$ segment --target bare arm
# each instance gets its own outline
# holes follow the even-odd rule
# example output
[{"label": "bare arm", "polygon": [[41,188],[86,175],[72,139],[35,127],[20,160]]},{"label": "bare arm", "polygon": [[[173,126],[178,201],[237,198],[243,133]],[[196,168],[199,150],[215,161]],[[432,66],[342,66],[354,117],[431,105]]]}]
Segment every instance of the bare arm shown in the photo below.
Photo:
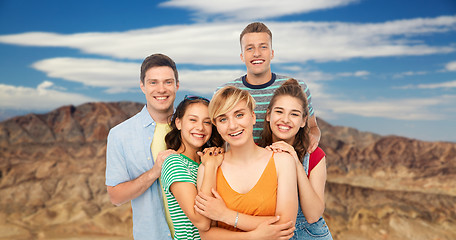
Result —
[{"label": "bare arm", "polygon": [[313,223],[319,220],[320,217],[322,216],[325,209],[324,194],[326,179],[326,164],[325,157],[324,157],[311,172],[308,179],[304,169],[304,168],[300,162],[296,162],[298,180],[299,194],[301,207],[304,215],[309,223]]},{"label": "bare arm", "polygon": [[282,141],[273,143],[271,146],[267,147],[276,152],[287,152],[291,154],[295,161],[300,203],[304,215],[309,223],[317,222],[322,215],[325,209],[324,196],[324,192],[326,180],[326,162],[324,157],[311,172],[311,173],[308,179],[304,168],[292,146]]},{"label": "bare arm", "polygon": [[286,153],[274,153],[274,158],[276,166],[278,178],[277,198],[276,215],[280,216],[279,224],[284,222],[291,221],[295,224],[298,208],[297,178],[296,176],[295,163],[293,158],[290,154]]},{"label": "bare arm", "polygon": [[247,232],[236,232],[216,227],[211,227],[210,231],[204,232],[200,232],[200,235],[203,240],[229,240],[233,239],[244,240],[262,240],[266,239],[277,240],[286,240],[291,238],[295,229],[294,225],[291,221],[283,224],[276,224],[280,217],[276,216],[277,217],[271,217],[259,225],[255,230]]},{"label": "bare arm", "polygon": [[308,150],[309,153],[311,153],[317,148],[321,137],[321,133],[319,127],[318,127],[315,114],[309,117],[307,122],[310,132],[309,137],[310,135],[310,142]]},{"label": "bare arm", "polygon": [[115,186],[107,186],[108,195],[112,203],[117,206],[132,200],[140,196],[160,177],[162,165],[167,156],[176,151],[173,150],[166,150],[159,153],[157,157],[156,161],[153,167],[149,170],[142,174],[137,178],[133,180],[121,183]]},{"label": "bare arm", "polygon": [[255,229],[262,223],[274,216],[253,216],[237,212],[226,207],[226,206],[221,196],[213,189],[211,195],[206,194],[200,192],[196,198],[195,205],[195,209],[201,214],[215,221],[223,222],[228,225],[234,226],[236,219],[236,215],[238,215],[238,220],[236,226],[238,228],[245,231],[251,231]]}]

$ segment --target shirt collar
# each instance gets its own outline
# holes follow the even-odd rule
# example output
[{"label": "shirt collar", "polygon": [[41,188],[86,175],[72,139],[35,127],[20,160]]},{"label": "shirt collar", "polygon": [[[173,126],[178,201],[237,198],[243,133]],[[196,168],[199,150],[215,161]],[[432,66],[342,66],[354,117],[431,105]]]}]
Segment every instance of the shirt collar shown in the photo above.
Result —
[{"label": "shirt collar", "polygon": [[151,126],[156,124],[152,117],[150,115],[147,109],[147,105],[144,105],[144,106],[140,112],[139,115],[140,120],[144,128]]}]

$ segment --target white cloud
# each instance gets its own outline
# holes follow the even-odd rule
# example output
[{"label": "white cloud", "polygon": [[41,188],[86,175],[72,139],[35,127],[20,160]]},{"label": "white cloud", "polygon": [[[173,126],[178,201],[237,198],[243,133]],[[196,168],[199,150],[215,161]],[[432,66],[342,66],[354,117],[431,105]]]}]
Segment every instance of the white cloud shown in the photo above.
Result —
[{"label": "white cloud", "polygon": [[347,77],[364,77],[370,75],[370,72],[366,71],[357,71],[355,72],[346,72],[337,74],[338,76]]},{"label": "white cloud", "polygon": [[408,72],[404,72],[396,74],[393,75],[393,78],[403,78],[404,76],[408,76],[425,75],[429,73],[425,71],[406,71]]},{"label": "white cloud", "polygon": [[69,81],[82,83],[87,86],[100,87],[104,87],[108,89],[107,92],[111,93],[124,92],[129,91],[133,88],[138,88],[139,86],[140,64],[135,63],[119,62],[107,60],[97,59],[69,58],[51,58],[35,62],[32,66],[34,69],[45,72],[48,77],[59,78]]},{"label": "white cloud", "polygon": [[49,81],[44,81],[35,88],[8,85],[4,84],[0,84],[0,109],[34,110],[50,110],[61,106],[70,104],[77,105],[87,102],[99,101],[96,99],[79,94],[65,92],[53,89],[55,87],[53,83]]},{"label": "white cloud", "polygon": [[180,90],[186,90],[196,92],[203,94],[213,93],[218,87],[225,83],[232,81],[237,78],[245,74],[245,71],[237,70],[205,70],[199,71],[187,70],[179,71],[180,80]]},{"label": "white cloud", "polygon": [[[40,71],[45,72],[48,77],[60,78],[69,81],[82,83],[87,86],[106,88],[106,93],[135,92],[139,90],[139,84],[140,64],[99,59],[61,58],[53,58],[40,61],[33,64],[32,67]],[[231,81],[245,73],[245,71],[239,70],[223,70],[225,69],[204,70],[198,71],[197,70],[179,70],[180,89],[206,94],[211,93],[219,86],[224,83]],[[45,88],[53,86],[52,82],[45,81],[37,89]]]},{"label": "white cloud", "polygon": [[408,85],[400,87],[396,87],[399,89],[433,89],[444,88],[442,89],[456,88],[456,80],[454,81],[442,82],[440,83],[426,84]]},{"label": "white cloud", "polygon": [[456,71],[456,61],[452,61],[454,62],[450,62],[446,64],[445,69],[448,71]]},{"label": "white cloud", "polygon": [[441,120],[449,118],[445,113],[435,111],[436,107],[452,107],[456,101],[456,96],[443,95],[441,96],[430,98],[389,99],[369,100],[357,101],[332,98],[331,96],[316,100],[321,109],[322,115],[318,108],[317,111],[318,116],[329,119],[333,119],[339,114],[351,114],[366,117],[374,117],[399,120]]},{"label": "white cloud", "polygon": [[[274,34],[273,47],[276,53],[274,63],[303,63],[310,60],[319,61],[339,61],[354,58],[370,58],[396,56],[414,56],[455,52],[455,48],[451,46],[431,46],[424,40],[416,40],[418,36],[456,31],[456,16],[443,16],[434,18],[420,18],[379,23],[363,24],[335,22],[270,22],[266,23]],[[32,32],[0,36],[0,43],[28,46],[76,48],[86,53],[123,59],[143,60],[149,54],[159,52],[167,54],[179,64],[186,63],[208,65],[242,65],[239,56],[240,50],[238,37],[244,27],[245,23],[201,23],[195,24],[166,26],[147,29],[107,33],[87,33],[63,34],[40,32]],[[277,2],[277,6],[283,5]]]},{"label": "white cloud", "polygon": [[221,3],[217,1],[207,0],[171,0],[160,4],[160,6],[167,7],[174,7],[195,10],[194,14],[198,19],[205,20],[212,17],[216,20],[242,20],[240,21],[259,19],[266,19],[289,15],[309,12],[345,6],[354,3],[359,2],[359,0],[320,0],[316,1],[308,0],[284,0],[280,1],[272,0],[252,0],[248,1],[242,0],[231,0],[225,3]]}]

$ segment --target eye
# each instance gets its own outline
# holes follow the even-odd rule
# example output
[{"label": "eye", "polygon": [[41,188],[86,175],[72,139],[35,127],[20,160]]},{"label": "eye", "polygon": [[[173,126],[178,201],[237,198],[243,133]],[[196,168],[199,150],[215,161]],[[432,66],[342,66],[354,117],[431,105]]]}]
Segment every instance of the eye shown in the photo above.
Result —
[{"label": "eye", "polygon": [[155,85],[156,83],[156,81],[150,81],[149,84],[151,85]]},{"label": "eye", "polygon": [[290,115],[299,117],[301,115],[297,113],[293,113]]},{"label": "eye", "polygon": [[244,113],[239,113],[235,116],[238,118],[240,118],[244,116]]},{"label": "eye", "polygon": [[204,124],[209,125],[213,124],[209,121],[205,121]]},{"label": "eye", "polygon": [[218,122],[222,123],[227,121],[227,118],[223,117],[219,118],[218,117]]},{"label": "eye", "polygon": [[281,110],[275,110],[274,112],[278,114],[282,114],[284,112]]},{"label": "eye", "polygon": [[250,51],[254,48],[251,47],[248,47],[247,49],[246,47],[246,51]]},{"label": "eye", "polygon": [[192,119],[188,119],[192,122],[196,122],[196,119],[190,118]]},{"label": "eye", "polygon": [[166,82],[167,85],[172,85],[173,83],[173,81],[171,80],[169,80],[167,81]]}]

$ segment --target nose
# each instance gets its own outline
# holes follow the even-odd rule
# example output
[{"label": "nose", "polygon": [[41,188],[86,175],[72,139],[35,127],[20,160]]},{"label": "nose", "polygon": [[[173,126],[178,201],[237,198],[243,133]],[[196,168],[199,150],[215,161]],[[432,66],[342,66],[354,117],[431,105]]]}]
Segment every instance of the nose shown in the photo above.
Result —
[{"label": "nose", "polygon": [[228,122],[229,126],[228,124],[229,129],[236,129],[237,125],[237,123],[236,122],[229,119],[228,118]]},{"label": "nose", "polygon": [[166,92],[166,89],[164,83],[159,83],[157,87],[157,91],[160,93],[162,93]]},{"label": "nose", "polygon": [[258,48],[254,48],[253,56],[256,57],[260,56],[260,52]]},{"label": "nose", "polygon": [[288,123],[290,120],[290,119],[288,114],[284,114],[283,118],[282,119],[284,123]]},{"label": "nose", "polygon": [[205,128],[203,126],[204,122],[201,121],[197,123],[195,127],[197,131],[198,130],[201,131]]}]

